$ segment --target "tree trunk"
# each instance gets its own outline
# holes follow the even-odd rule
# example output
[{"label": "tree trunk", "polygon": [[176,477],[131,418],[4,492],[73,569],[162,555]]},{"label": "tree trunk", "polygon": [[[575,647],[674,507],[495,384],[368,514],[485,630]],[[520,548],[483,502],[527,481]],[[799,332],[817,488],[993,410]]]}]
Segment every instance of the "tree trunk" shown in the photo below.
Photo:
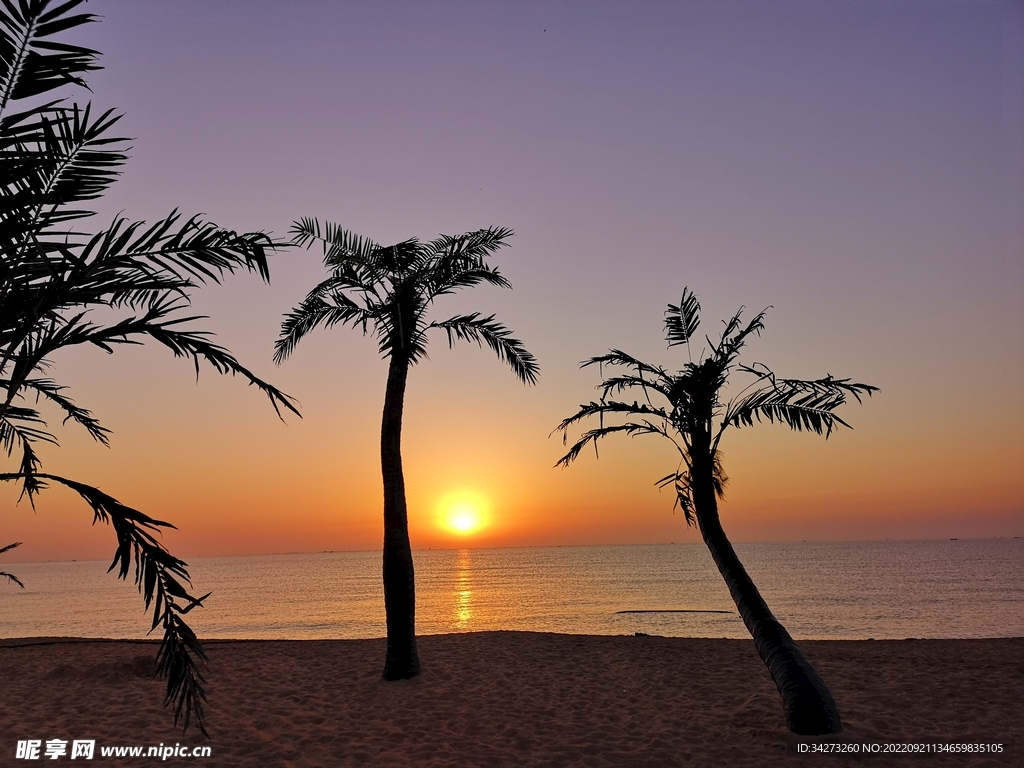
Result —
[{"label": "tree trunk", "polygon": [[400,352],[395,351],[390,360],[381,431],[381,459],[384,499],[383,581],[387,632],[387,648],[385,664],[382,675],[385,680],[407,679],[417,675],[420,670],[415,634],[415,593],[414,572],[409,535],[405,491],[401,455],[401,434],[404,399],[409,363]]},{"label": "tree trunk", "polygon": [[781,695],[787,724],[791,731],[804,735],[817,735],[841,732],[842,726],[837,706],[830,691],[784,627],[773,615],[740,561],[721,526],[712,479],[713,463],[708,454],[704,458],[707,463],[695,461],[693,469],[693,499],[698,524],[704,540],[726,583],[744,623],[754,640],[759,655],[766,666]]}]

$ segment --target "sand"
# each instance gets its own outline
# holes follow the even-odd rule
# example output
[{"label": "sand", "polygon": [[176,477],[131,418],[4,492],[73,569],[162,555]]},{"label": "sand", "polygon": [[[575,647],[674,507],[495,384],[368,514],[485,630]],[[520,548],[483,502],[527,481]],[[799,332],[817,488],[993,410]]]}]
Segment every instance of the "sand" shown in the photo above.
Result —
[{"label": "sand", "polygon": [[378,677],[384,653],[383,640],[305,641],[209,641],[208,740],[193,729],[183,736],[161,704],[162,683],[150,677],[155,646],[142,641],[0,640],[0,765],[65,764],[69,757],[33,762],[14,759],[17,739],[96,739],[95,765],[152,765],[158,758],[102,759],[99,746],[206,745],[212,750],[210,758],[167,758],[166,763],[218,766],[523,766],[1024,765],[1024,638],[975,640],[805,641],[800,644],[837,696],[848,741],[1003,743],[1003,755],[864,756],[798,755],[797,741],[784,726],[779,698],[750,641],[492,632],[421,637],[422,675],[414,680],[386,683]]}]

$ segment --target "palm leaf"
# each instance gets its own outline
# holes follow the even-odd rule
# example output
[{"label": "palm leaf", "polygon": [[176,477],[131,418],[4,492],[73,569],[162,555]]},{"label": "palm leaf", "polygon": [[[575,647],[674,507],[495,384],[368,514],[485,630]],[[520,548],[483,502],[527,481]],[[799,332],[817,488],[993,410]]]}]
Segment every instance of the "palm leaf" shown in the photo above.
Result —
[{"label": "palm leaf", "polygon": [[[205,735],[203,703],[206,699],[201,668],[207,658],[200,642],[182,617],[210,596],[193,597],[181,583],[191,584],[185,562],[171,555],[156,538],[161,529],[175,527],[169,523],[155,519],[125,505],[97,488],[52,474],[40,474],[37,478],[59,483],[75,491],[90,505],[94,514],[93,525],[98,522],[109,523],[114,529],[119,544],[108,572],[117,569],[117,577],[125,581],[134,564],[134,582],[143,598],[145,609],[153,609],[152,630],[162,625],[164,633],[157,659],[157,672],[167,680],[165,704],[174,704],[175,725],[182,716],[186,730],[193,716]],[[0,473],[0,482],[24,480],[24,473]]]},{"label": "palm leaf", "polygon": [[439,264],[452,263],[478,263],[497,251],[508,246],[507,240],[514,235],[514,230],[506,227],[488,227],[456,236],[442,235],[427,244],[427,250],[437,255]]},{"label": "palm leaf", "polygon": [[637,375],[626,375],[606,377],[600,386],[603,398],[611,394],[619,394],[624,391],[635,387],[645,391],[652,390],[667,398],[671,397],[671,388],[665,385],[665,381],[657,379],[651,380],[644,378],[642,374]]},{"label": "palm leaf", "polygon": [[745,344],[748,337],[752,334],[759,335],[764,328],[764,320],[769,307],[757,314],[745,327],[741,327],[741,317],[745,307],[740,307],[736,314],[725,323],[725,328],[717,345],[708,339],[716,358],[723,371],[729,368]]},{"label": "palm leaf", "polygon": [[635,368],[639,374],[647,373],[663,383],[669,380],[664,368],[646,363],[618,349],[611,349],[607,354],[593,357],[580,363],[580,368],[585,368],[594,365],[616,365],[627,366]]},{"label": "palm leaf", "polygon": [[670,347],[682,344],[689,344],[699,325],[700,305],[696,297],[688,288],[684,288],[678,305],[669,304],[665,314],[665,332]]},{"label": "palm leaf", "polygon": [[278,416],[282,416],[281,408],[301,416],[292,398],[257,376],[245,367],[225,348],[209,341],[210,332],[197,330],[182,330],[176,326],[202,318],[200,316],[167,318],[177,307],[173,303],[153,303],[145,316],[137,318],[128,318],[108,327],[93,326],[79,331],[69,343],[89,343],[108,349],[111,343],[136,343],[132,337],[140,335],[147,336],[169,348],[176,357],[192,358],[198,376],[201,361],[208,363],[220,374],[239,375],[266,395]]},{"label": "palm leaf", "polygon": [[47,37],[95,20],[94,14],[67,15],[85,0],[72,0],[48,10],[48,0],[20,0],[17,6],[12,0],[4,0],[0,9],[0,112],[12,100],[32,97],[70,83],[85,86],[81,74],[98,69],[98,52],[84,47],[47,41]]},{"label": "palm leaf", "polygon": [[795,431],[809,431],[829,437],[836,426],[850,426],[833,412],[847,402],[847,394],[853,395],[860,403],[862,397],[878,391],[877,387],[828,376],[818,380],[779,379],[764,366],[759,368],[743,367],[743,371],[757,375],[762,385],[731,402],[722,423],[722,428],[752,426],[755,421],[782,422]]},{"label": "palm leaf", "polygon": [[470,287],[483,283],[493,285],[500,288],[511,289],[511,283],[496,269],[485,266],[467,268],[460,271],[445,272],[440,274],[435,270],[430,273],[431,286],[430,292],[433,297],[452,293],[458,289]]},{"label": "palm leaf", "polygon": [[457,315],[446,320],[430,323],[427,327],[442,329],[446,332],[450,348],[456,340],[475,341],[479,346],[485,344],[525,383],[535,384],[539,373],[539,366],[535,358],[518,339],[514,338],[511,331],[495,319],[494,315],[483,317],[477,312],[467,315]]},{"label": "palm leaf", "polygon": [[308,247],[315,242],[320,242],[324,251],[325,265],[334,266],[346,261],[369,262],[380,246],[368,238],[364,238],[328,221],[322,227],[318,219],[306,217],[294,222],[290,231],[292,243],[299,247]]},{"label": "palm leaf", "polygon": [[[60,393],[67,387],[57,384],[53,379],[30,379],[23,382],[22,388],[36,393],[37,398],[42,397],[54,403],[63,410],[65,414],[64,423],[70,420],[80,424],[96,441],[108,446],[110,430],[99,423],[89,410],[79,407],[69,398]],[[0,387],[9,387],[10,382],[0,381]]]},{"label": "palm leaf", "polygon": [[[567,467],[588,443],[594,444],[596,453],[598,441],[608,435],[624,432],[633,436],[640,434],[657,434],[672,439],[667,427],[670,422],[669,412],[649,404],[642,404],[635,401],[631,403],[602,400],[581,405],[577,413],[563,420],[553,432],[562,432],[563,445],[568,444],[568,429],[575,424],[595,416],[599,418],[599,426],[582,434],[569,450],[554,465]],[[605,425],[604,420],[606,416],[621,417],[642,417],[635,421],[629,420],[621,424]]]},{"label": "palm leaf", "polygon": [[[0,571],[0,578],[5,578],[10,582],[16,584],[24,590],[25,586],[15,575],[5,571]],[[0,555],[21,545],[22,542],[14,542],[14,543],[0,547]]]},{"label": "palm leaf", "polygon": [[510,228],[494,227],[454,236],[442,235],[426,245],[424,251],[430,254],[429,268],[426,276],[432,296],[447,294],[458,288],[471,286],[484,282],[503,288],[511,288],[509,281],[494,268],[487,264],[487,257],[502,248],[508,246],[507,239],[514,235]]},{"label": "palm leaf", "polygon": [[[335,289],[329,296],[330,302],[321,296],[324,291],[315,289],[300,306],[287,315],[282,324],[282,334],[275,344],[274,362],[278,364],[291,355],[301,339],[318,327],[330,327],[340,324],[361,325],[365,335],[369,320],[369,312],[345,294]],[[321,284],[332,288],[335,281],[330,279]]]}]

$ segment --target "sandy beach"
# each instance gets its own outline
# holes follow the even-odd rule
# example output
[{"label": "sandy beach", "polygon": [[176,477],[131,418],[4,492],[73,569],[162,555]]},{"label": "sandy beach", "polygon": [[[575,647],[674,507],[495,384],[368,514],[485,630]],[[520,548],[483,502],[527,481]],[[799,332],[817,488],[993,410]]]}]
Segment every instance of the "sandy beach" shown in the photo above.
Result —
[{"label": "sandy beach", "polygon": [[924,757],[801,755],[783,723],[778,697],[750,642],[740,640],[492,632],[421,637],[422,676],[393,684],[379,680],[383,640],[301,641],[210,641],[208,740],[194,730],[183,736],[161,705],[161,683],[150,677],[155,646],[149,642],[46,639],[0,641],[0,721],[4,724],[0,755],[2,765],[30,764],[14,759],[18,739],[96,739],[96,759],[105,764],[143,764],[156,758],[102,759],[99,746],[209,745],[210,758],[167,758],[169,763],[197,762],[220,766],[475,766],[876,765],[1013,765],[1020,755],[1024,693],[1024,639],[864,641],[806,641],[800,644],[836,694],[850,741],[1004,743],[1000,756],[935,755]]}]

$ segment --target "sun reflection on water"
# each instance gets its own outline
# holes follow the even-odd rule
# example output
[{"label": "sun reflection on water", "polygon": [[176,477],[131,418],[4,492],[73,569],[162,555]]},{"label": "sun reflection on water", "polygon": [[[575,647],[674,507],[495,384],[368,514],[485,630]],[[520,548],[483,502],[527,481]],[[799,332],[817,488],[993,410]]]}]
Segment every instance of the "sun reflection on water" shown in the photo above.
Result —
[{"label": "sun reflection on water", "polygon": [[473,594],[470,579],[470,568],[471,564],[470,549],[460,549],[456,558],[455,576],[456,574],[454,613],[454,628],[461,630],[466,630],[473,615]]}]

